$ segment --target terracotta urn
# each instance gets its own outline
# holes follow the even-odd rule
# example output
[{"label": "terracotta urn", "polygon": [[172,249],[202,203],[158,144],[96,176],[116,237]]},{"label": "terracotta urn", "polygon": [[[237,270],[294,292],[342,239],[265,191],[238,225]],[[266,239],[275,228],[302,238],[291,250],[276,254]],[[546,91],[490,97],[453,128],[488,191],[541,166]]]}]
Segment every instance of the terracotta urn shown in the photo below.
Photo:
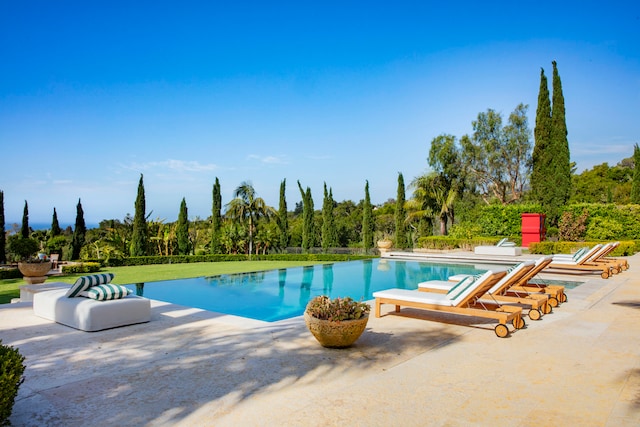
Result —
[{"label": "terracotta urn", "polygon": [[47,274],[51,269],[51,262],[31,263],[23,262],[19,262],[18,267],[19,271],[23,274],[23,280],[30,284],[37,284],[44,283],[47,278]]}]

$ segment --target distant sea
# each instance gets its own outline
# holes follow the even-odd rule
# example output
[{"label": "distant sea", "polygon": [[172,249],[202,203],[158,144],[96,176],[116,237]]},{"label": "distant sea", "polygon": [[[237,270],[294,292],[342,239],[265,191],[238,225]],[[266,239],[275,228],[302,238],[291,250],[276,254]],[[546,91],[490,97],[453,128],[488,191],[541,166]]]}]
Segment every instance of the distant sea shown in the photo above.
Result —
[{"label": "distant sea", "polygon": [[[51,222],[45,223],[29,222],[29,226],[34,230],[49,230],[51,227]],[[18,224],[18,228],[22,227],[21,226],[22,222],[21,220],[19,221],[5,221],[5,230],[7,231],[11,230],[14,224]],[[74,228],[76,223],[70,224],[72,223],[59,223],[61,229],[64,230],[68,227]],[[98,228],[100,224],[86,223],[86,229]]]}]

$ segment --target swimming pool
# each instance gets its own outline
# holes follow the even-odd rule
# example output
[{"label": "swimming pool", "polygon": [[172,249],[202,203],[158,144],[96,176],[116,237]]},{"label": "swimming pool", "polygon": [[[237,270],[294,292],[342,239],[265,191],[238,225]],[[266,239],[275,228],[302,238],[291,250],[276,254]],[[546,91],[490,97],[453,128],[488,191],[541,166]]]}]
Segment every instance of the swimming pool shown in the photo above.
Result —
[{"label": "swimming pool", "polygon": [[312,297],[324,294],[332,298],[349,296],[357,300],[369,300],[376,291],[395,287],[416,290],[418,283],[427,280],[447,280],[449,276],[457,274],[475,274],[485,271],[468,264],[440,264],[424,262],[377,259],[371,259],[260,272],[185,279],[126,285],[137,294],[148,298],[201,309],[271,322],[302,315],[307,303]]}]

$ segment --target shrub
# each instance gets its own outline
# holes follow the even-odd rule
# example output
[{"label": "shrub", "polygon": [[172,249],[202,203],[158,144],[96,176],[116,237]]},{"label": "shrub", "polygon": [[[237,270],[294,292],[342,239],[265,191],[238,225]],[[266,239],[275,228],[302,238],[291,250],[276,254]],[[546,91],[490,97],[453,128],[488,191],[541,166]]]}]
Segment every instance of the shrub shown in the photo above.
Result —
[{"label": "shrub", "polygon": [[586,233],[586,224],[588,217],[588,212],[585,208],[580,216],[576,216],[573,212],[567,211],[563,213],[559,223],[559,237],[561,240],[572,241],[577,241],[584,240]]},{"label": "shrub", "polygon": [[333,321],[354,320],[359,319],[369,314],[370,310],[370,306],[366,303],[356,301],[349,297],[331,299],[325,295],[315,296],[307,305],[306,311],[309,315],[318,319]]},{"label": "shrub", "polygon": [[590,223],[587,229],[586,237],[591,240],[614,240],[624,234],[623,226],[616,220],[611,218],[594,218]]},{"label": "shrub", "polygon": [[513,236],[520,235],[522,224],[522,213],[529,213],[542,212],[540,205],[534,204],[519,204],[515,205],[488,205],[483,208],[478,219],[478,224],[481,230],[481,234],[485,236]]},{"label": "shrub", "polygon": [[4,269],[0,269],[0,280],[9,279],[18,279],[23,277],[22,273],[16,268],[2,268]]},{"label": "shrub", "polygon": [[10,346],[2,345],[0,339],[0,425],[5,426],[10,425],[9,420],[18,390],[24,379],[23,375],[25,368],[24,363],[24,356],[21,355],[18,350]]},{"label": "shrub", "polygon": [[100,271],[101,267],[101,264],[96,262],[83,262],[83,263],[64,265],[62,267],[62,272],[66,274],[75,274],[94,273]]},{"label": "shrub", "polygon": [[[529,252],[533,254],[541,254],[548,255],[564,253],[567,254],[573,253],[583,247],[591,248],[596,244],[602,242],[550,242],[540,242],[530,243],[529,248]],[[636,241],[620,241],[620,245],[609,255],[614,256],[629,256],[634,254],[640,250],[640,242]]]}]

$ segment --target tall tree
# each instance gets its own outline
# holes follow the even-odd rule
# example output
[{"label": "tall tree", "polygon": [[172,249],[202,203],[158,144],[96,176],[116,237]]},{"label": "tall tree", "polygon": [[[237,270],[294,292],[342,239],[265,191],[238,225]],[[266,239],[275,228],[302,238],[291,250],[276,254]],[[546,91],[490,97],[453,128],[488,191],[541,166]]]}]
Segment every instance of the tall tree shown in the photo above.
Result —
[{"label": "tall tree", "polygon": [[550,178],[549,180],[552,154],[550,145],[551,135],[551,107],[550,94],[548,88],[548,82],[543,69],[541,68],[539,93],[536,114],[536,122],[534,130],[534,137],[535,143],[532,155],[531,192],[533,201],[538,201],[544,208],[550,204],[552,193],[551,188],[556,184]]},{"label": "tall tree", "polygon": [[552,154],[551,163],[551,175],[546,179],[550,179],[554,184],[551,190],[553,191],[554,197],[548,209],[547,215],[552,225],[557,225],[559,220],[561,207],[565,205],[570,197],[571,189],[571,170],[569,146],[568,145],[564,98],[562,89],[561,80],[557,68],[557,63],[553,60],[553,78],[552,83],[553,87],[550,141],[550,150]]},{"label": "tall tree", "polygon": [[362,234],[362,238],[363,248],[366,254],[373,247],[374,241],[373,231],[374,231],[373,215],[371,203],[370,199],[369,186],[368,179],[365,185],[365,196],[363,204]]},{"label": "tall tree", "polygon": [[212,228],[211,235],[210,252],[213,254],[222,252],[222,246],[220,241],[220,237],[222,226],[222,220],[221,211],[222,207],[221,196],[221,189],[218,177],[216,177],[212,193]]},{"label": "tall tree", "polygon": [[234,199],[229,202],[227,212],[230,217],[237,220],[248,223],[249,241],[249,254],[251,257],[253,250],[253,239],[259,219],[263,217],[270,218],[276,214],[275,210],[267,205],[262,198],[258,197],[251,183],[244,181],[234,190]]},{"label": "tall tree", "polygon": [[280,190],[279,209],[278,214],[279,240],[279,244],[282,249],[288,247],[290,237],[289,232],[288,217],[286,197],[286,178],[280,183]]},{"label": "tall tree", "polygon": [[72,243],[72,252],[71,259],[74,260],[80,259],[80,254],[81,250],[85,243],[86,228],[83,210],[80,198],[77,205],[77,212],[74,231],[73,230]]},{"label": "tall tree", "polygon": [[3,191],[0,191],[0,264],[6,264],[6,249],[5,251],[6,243],[5,225],[4,202],[4,195]]},{"label": "tall tree", "polygon": [[404,179],[402,173],[398,173],[398,180],[396,204],[395,217],[395,247],[402,249],[406,249],[409,245],[408,243],[406,222],[405,197],[405,190]]},{"label": "tall tree", "polygon": [[477,120],[472,122],[474,132],[471,137],[466,135],[461,139],[462,151],[462,161],[466,168],[468,174],[475,182],[486,203],[490,203],[494,198],[503,204],[513,203],[521,199],[529,175],[530,165],[529,159],[531,149],[530,136],[526,114],[528,106],[520,103],[509,116],[508,125],[503,128],[501,115],[490,108],[486,113],[479,113]]},{"label": "tall tree", "polygon": [[454,210],[454,203],[457,199],[458,193],[456,188],[446,184],[446,179],[440,174],[433,172],[414,179],[410,186],[414,188],[413,198],[409,204],[411,211],[408,216],[410,220],[417,220],[419,225],[418,228],[422,234],[427,226],[432,225],[432,218],[437,216],[440,222],[440,235],[448,235],[448,223],[453,224],[455,219]]},{"label": "tall tree", "polygon": [[137,195],[135,203],[135,210],[133,224],[133,231],[130,252],[130,256],[143,256],[147,255],[148,242],[149,238],[148,233],[148,228],[146,220],[146,208],[145,193],[142,173],[139,180]]},{"label": "tall tree", "polygon": [[298,180],[298,186],[301,194],[303,206],[303,218],[302,241],[302,247],[303,251],[308,252],[310,248],[314,246],[314,206],[310,188],[308,186],[305,192]]},{"label": "tall tree", "polygon": [[327,190],[327,186],[324,182],[324,196],[322,214],[322,229],[321,242],[323,250],[327,254],[329,247],[336,247],[338,243],[337,228],[336,230],[334,211],[334,202],[331,189]]},{"label": "tall tree", "polygon": [[637,143],[634,146],[634,151],[633,156],[634,164],[632,184],[631,195],[631,203],[640,204],[640,148]]},{"label": "tall tree", "polygon": [[53,211],[51,229],[51,237],[54,237],[59,235],[63,232],[60,228],[57,216],[56,208],[54,207]]},{"label": "tall tree", "polygon": [[180,206],[176,232],[178,245],[178,253],[181,255],[188,255],[190,251],[189,229],[188,212],[185,198],[183,196]]},{"label": "tall tree", "polygon": [[29,219],[28,204],[26,200],[25,201],[23,212],[22,222],[21,229],[21,233],[20,233],[22,238],[29,238],[30,234],[29,223]]}]

